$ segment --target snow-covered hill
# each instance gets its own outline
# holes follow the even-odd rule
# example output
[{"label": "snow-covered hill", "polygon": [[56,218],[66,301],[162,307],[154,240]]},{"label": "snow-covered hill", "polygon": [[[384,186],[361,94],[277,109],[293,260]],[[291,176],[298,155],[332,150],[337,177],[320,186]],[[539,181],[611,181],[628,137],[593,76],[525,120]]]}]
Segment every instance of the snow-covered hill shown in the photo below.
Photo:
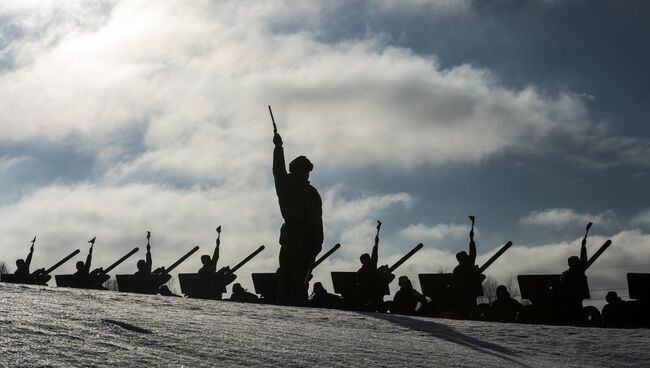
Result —
[{"label": "snow-covered hill", "polygon": [[629,330],[520,325],[434,319],[328,310],[206,301],[101,291],[91,291],[46,287],[0,284],[0,366],[50,366],[55,367],[88,366],[265,366],[410,367],[414,366],[467,367],[645,367],[650,366],[650,329]]}]

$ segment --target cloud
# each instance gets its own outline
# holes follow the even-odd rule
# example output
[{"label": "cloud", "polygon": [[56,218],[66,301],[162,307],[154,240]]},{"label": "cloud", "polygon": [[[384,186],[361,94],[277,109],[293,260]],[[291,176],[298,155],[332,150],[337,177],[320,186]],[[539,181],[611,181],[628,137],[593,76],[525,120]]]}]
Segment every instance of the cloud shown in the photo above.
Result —
[{"label": "cloud", "polygon": [[[392,46],[378,34],[329,43],[312,37],[305,24],[289,33],[272,31],[288,17],[284,13],[314,14],[323,8],[314,4],[295,7],[283,2],[263,5],[246,2],[205,3],[116,1],[81,10],[77,3],[67,4],[59,14],[33,8],[37,15],[22,23],[8,12],[14,25],[32,36],[14,40],[6,50],[15,60],[14,67],[0,75],[0,117],[5,127],[0,134],[0,141],[46,140],[56,142],[75,137],[82,149],[109,163],[106,176],[117,181],[148,175],[214,182],[223,177],[241,176],[242,168],[259,168],[268,163],[268,154],[258,148],[268,145],[269,125],[264,104],[274,105],[280,128],[291,151],[308,153],[318,167],[344,169],[371,167],[409,168],[453,162],[474,163],[505,153],[554,152],[583,139],[597,126],[580,97],[571,93],[544,94],[532,85],[519,90],[507,89],[490,71],[467,63],[443,70],[433,57],[416,55],[408,49]],[[125,139],[125,132],[141,140],[139,153],[129,149],[134,140]],[[93,13],[82,21],[70,21],[89,12]],[[441,9],[449,2],[430,2]]]},{"label": "cloud", "polygon": [[641,226],[650,226],[650,209],[645,209],[634,216],[632,217],[631,222],[632,225]]},{"label": "cloud", "polygon": [[456,240],[468,237],[467,236],[469,231],[467,225],[447,224],[438,224],[431,227],[420,223],[421,224],[411,225],[399,231],[397,235],[402,238],[411,242],[421,242],[435,245],[443,242],[446,240]]},{"label": "cloud", "polygon": [[618,220],[616,215],[611,209],[598,214],[584,213],[580,213],[573,209],[565,208],[552,208],[550,209],[540,210],[534,211],[519,220],[522,224],[548,227],[558,229],[562,229],[571,226],[585,225],[589,222],[594,222],[600,226],[607,227],[616,224]]}]

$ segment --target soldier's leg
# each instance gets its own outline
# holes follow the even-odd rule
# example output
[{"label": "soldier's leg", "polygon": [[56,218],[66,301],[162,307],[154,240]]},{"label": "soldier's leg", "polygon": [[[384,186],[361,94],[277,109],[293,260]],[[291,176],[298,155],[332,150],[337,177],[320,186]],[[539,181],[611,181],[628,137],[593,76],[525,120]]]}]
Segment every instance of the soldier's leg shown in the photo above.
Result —
[{"label": "soldier's leg", "polygon": [[288,304],[290,300],[291,280],[291,257],[290,253],[286,247],[282,246],[280,251],[279,260],[279,268],[277,272],[277,287],[276,304]]}]

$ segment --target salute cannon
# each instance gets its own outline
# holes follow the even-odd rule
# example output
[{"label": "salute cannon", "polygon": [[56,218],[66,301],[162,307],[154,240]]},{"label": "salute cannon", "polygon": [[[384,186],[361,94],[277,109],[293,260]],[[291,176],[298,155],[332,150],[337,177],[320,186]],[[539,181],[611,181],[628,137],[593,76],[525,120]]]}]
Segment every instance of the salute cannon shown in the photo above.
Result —
[{"label": "salute cannon", "polygon": [[[350,309],[356,309],[365,307],[359,300],[359,287],[358,272],[341,272],[333,271],[331,274],[334,292],[341,295],[343,299],[343,307]],[[389,283],[394,279],[393,272],[416,253],[423,248],[423,244],[419,243],[390,267],[383,266],[376,269],[375,288],[370,291],[381,296],[390,295]]]},{"label": "salute cannon", "polygon": [[203,275],[198,273],[190,273],[178,274],[181,292],[188,297],[193,298],[220,300],[222,299],[222,294],[227,292],[226,286],[234,281],[237,277],[235,272],[242,267],[266,248],[262,245],[233,267],[224,267],[215,273],[207,275]]},{"label": "salute cannon", "polygon": [[[418,275],[423,295],[431,298],[431,302],[426,313],[437,315],[445,314],[451,309],[453,309],[453,291],[452,287],[453,277],[453,273],[426,273]],[[512,242],[508,241],[477,270],[478,275],[483,275],[486,270],[512,246]],[[477,284],[477,288],[474,292],[476,296],[484,296],[481,284]]]},{"label": "salute cannon", "polygon": [[606,241],[591,258],[587,258],[586,247],[587,234],[593,223],[589,222],[587,225],[581,247],[581,254],[579,258],[574,256],[569,258],[569,269],[562,274],[528,275],[518,275],[517,278],[522,299],[527,299],[533,304],[524,308],[518,319],[522,322],[558,324],[598,324],[600,320],[600,313],[597,308],[591,306],[583,307],[581,302],[585,299],[591,299],[587,279],[585,273],[588,269],[612,243],[611,239]]},{"label": "salute cannon", "polygon": [[476,304],[476,298],[483,295],[482,283],[485,278],[484,273],[488,268],[512,246],[512,242],[508,241],[491,257],[480,268],[476,264],[477,251],[474,236],[475,216],[470,215],[471,227],[469,234],[469,254],[463,250],[455,255],[459,263],[454,269],[453,273],[420,274],[419,278],[422,290],[422,294],[431,299],[423,313],[433,315],[441,315],[459,318],[484,318],[489,306]]},{"label": "salute cannon", "polygon": [[106,290],[102,285],[111,277],[108,273],[118,266],[131,256],[140,250],[136,247],[119,259],[105,269],[97,269],[98,272],[91,273],[85,277],[81,277],[78,275],[73,274],[63,275],[56,275],[55,279],[58,287],[66,287],[87,289]]},{"label": "salute cannon", "polygon": [[169,273],[198,250],[198,246],[193,248],[183,256],[166,268],[162,267],[151,272],[151,258],[150,247],[148,243],[150,235],[147,231],[147,262],[140,260],[145,263],[138,262],[139,271],[132,275],[116,275],[115,278],[117,281],[117,288],[121,291],[132,293],[147,294],[167,293],[162,292],[161,287],[170,280],[172,276]]},{"label": "salute cannon", "polygon": [[52,266],[46,270],[42,269],[37,270],[27,275],[6,274],[1,275],[2,281],[9,283],[21,283],[25,284],[46,285],[51,278],[50,273],[52,272],[72,258],[77,255],[81,251],[77,249]]},{"label": "salute cannon", "polygon": [[[278,288],[277,279],[277,273],[253,273],[251,275],[254,285],[255,293],[262,297],[262,302],[265,303],[274,304],[276,300],[277,288]],[[316,260],[311,268],[311,272],[325,260],[340,248],[340,243],[337,243],[328,251]],[[312,277],[311,273],[306,277],[305,284],[307,285]]]}]

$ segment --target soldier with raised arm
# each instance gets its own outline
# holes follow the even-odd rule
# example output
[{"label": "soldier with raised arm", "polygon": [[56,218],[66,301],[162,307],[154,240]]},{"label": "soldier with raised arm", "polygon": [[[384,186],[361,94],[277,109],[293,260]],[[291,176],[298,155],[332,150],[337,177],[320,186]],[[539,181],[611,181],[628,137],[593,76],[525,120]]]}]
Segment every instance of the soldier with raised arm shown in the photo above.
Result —
[{"label": "soldier with raised arm", "polygon": [[[91,274],[90,270],[92,262],[92,256],[94,244],[96,238],[92,238],[89,242],[91,246],[85,262],[79,260],[76,264],[76,271],[74,275],[80,278],[88,278]],[[96,269],[91,273],[94,275],[100,273],[104,270],[101,267]]]},{"label": "soldier with raised arm", "polygon": [[286,169],[282,138],[276,131],[272,142],[275,146],[273,154],[273,172],[276,191],[281,212],[284,222],[281,228],[279,242],[281,246],[279,260],[277,303],[282,304],[299,305],[307,303],[307,281],[316,256],[321,251],[323,239],[322,202],[318,190],[309,183],[309,175],[313,168],[312,163],[304,156],[299,156],[289,164],[289,173]]},{"label": "soldier with raised arm", "polygon": [[152,271],[152,262],[150,240],[150,233],[148,230],[147,233],[146,260],[139,259],[137,263],[137,267],[138,271],[135,272],[135,275],[144,276],[151,275]]},{"label": "soldier with raised arm", "polygon": [[202,276],[213,276],[216,272],[217,263],[219,258],[220,239],[221,229],[221,225],[217,229],[218,236],[216,241],[216,245],[212,257],[205,255],[201,256],[202,267],[198,271],[197,273]]},{"label": "soldier with raised arm", "polygon": [[562,310],[570,321],[579,322],[583,319],[582,310],[583,306],[582,303],[584,299],[588,297],[588,289],[587,278],[585,274],[588,260],[586,246],[586,234],[581,243],[580,256],[570,256],[567,261],[569,268],[561,274],[559,283],[554,291],[557,298],[558,305]]},{"label": "soldier with raised arm", "polygon": [[474,238],[474,216],[470,216],[472,223],[472,227],[470,231],[469,254],[464,251],[459,252],[455,255],[459,264],[453,269],[451,287],[453,292],[452,301],[455,311],[462,316],[468,316],[474,311],[477,305],[476,299],[481,289],[481,283],[484,276],[480,274],[478,267],[475,263],[477,254],[476,245]]},{"label": "soldier with raised arm", "polygon": [[[34,246],[36,239],[36,235],[31,242],[31,246],[28,255],[24,260],[20,259],[16,260],[16,264],[17,268],[13,275],[15,275],[25,279],[29,278],[31,275],[30,271],[30,267],[33,255],[34,250]],[[46,271],[42,268],[35,271],[34,274],[40,273]]]}]

